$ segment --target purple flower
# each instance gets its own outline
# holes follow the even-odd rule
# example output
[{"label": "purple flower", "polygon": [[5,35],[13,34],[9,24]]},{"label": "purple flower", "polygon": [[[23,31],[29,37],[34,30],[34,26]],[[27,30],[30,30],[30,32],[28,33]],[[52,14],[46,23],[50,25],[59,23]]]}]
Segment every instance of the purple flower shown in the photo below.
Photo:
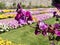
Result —
[{"label": "purple flower", "polygon": [[54,4],[54,6],[58,9],[60,9],[60,4],[58,3]]},{"label": "purple flower", "polygon": [[42,31],[42,35],[45,36],[47,35],[47,31],[43,30],[45,31]]},{"label": "purple flower", "polygon": [[21,4],[18,3],[17,7],[19,8],[17,9],[21,9],[21,7],[22,9]]},{"label": "purple flower", "polygon": [[55,30],[55,34],[58,36],[60,36],[60,30]]},{"label": "purple flower", "polygon": [[35,31],[35,35],[41,34],[40,33],[40,31],[36,30]]},{"label": "purple flower", "polygon": [[58,29],[60,28],[60,24],[56,23],[55,25],[54,23],[54,27]]}]

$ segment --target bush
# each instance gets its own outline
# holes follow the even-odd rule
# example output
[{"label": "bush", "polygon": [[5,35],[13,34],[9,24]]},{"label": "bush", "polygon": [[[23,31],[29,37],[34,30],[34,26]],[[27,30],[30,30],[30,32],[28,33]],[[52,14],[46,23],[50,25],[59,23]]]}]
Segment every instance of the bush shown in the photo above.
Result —
[{"label": "bush", "polygon": [[37,6],[38,5],[34,6],[31,7],[35,8],[45,8],[47,7],[43,5]]},{"label": "bush", "polygon": [[1,2],[0,3],[0,9],[4,9],[5,7],[5,3]]},{"label": "bush", "polygon": [[42,5],[40,5],[40,8],[46,8],[46,6]]},{"label": "bush", "polygon": [[48,6],[48,8],[54,8],[54,6]]},{"label": "bush", "polygon": [[22,7],[25,8],[27,7],[23,4]]},{"label": "bush", "polygon": [[38,6],[34,6],[34,8],[38,8]]},{"label": "bush", "polygon": [[16,3],[14,1],[13,6],[14,10],[16,7]]}]

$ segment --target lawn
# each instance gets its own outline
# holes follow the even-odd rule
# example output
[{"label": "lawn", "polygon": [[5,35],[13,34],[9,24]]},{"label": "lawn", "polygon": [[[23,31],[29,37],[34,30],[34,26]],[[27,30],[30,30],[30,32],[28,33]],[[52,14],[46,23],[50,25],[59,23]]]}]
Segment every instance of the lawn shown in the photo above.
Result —
[{"label": "lawn", "polygon": [[[1,34],[0,33],[0,37],[1,37],[6,40],[7,39],[13,42],[14,43],[16,43],[16,45],[19,44],[32,45],[49,45],[49,43],[48,38],[41,35],[42,34],[38,35],[35,35],[34,32],[35,29],[27,25],[26,26],[16,29],[14,29],[11,31]],[[55,22],[55,18],[52,18],[45,21],[45,22],[49,24],[54,24]],[[35,26],[37,24],[32,24],[32,26]]]}]

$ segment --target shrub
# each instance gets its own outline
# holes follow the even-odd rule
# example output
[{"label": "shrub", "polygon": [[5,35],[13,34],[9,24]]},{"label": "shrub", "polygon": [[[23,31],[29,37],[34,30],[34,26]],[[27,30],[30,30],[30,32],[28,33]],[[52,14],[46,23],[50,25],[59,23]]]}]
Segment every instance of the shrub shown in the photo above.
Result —
[{"label": "shrub", "polygon": [[54,8],[54,6],[48,6],[48,8]]},{"label": "shrub", "polygon": [[0,3],[0,9],[4,9],[5,7],[5,3],[1,2]]},{"label": "shrub", "polygon": [[14,10],[16,7],[16,3],[14,1],[13,6]]},{"label": "shrub", "polygon": [[42,5],[40,5],[40,8],[46,8],[46,6]]},{"label": "shrub", "polygon": [[27,7],[23,4],[22,7],[25,8]]},{"label": "shrub", "polygon": [[46,6],[42,5],[38,6],[36,5],[32,7],[35,8],[46,8]]}]

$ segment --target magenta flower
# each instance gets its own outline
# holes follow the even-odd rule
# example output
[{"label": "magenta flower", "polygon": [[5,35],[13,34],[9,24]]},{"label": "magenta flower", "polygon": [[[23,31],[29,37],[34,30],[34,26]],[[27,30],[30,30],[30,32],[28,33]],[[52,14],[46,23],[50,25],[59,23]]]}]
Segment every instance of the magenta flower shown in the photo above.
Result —
[{"label": "magenta flower", "polygon": [[60,30],[56,29],[58,30],[55,30],[55,34],[58,36],[60,36]]}]

